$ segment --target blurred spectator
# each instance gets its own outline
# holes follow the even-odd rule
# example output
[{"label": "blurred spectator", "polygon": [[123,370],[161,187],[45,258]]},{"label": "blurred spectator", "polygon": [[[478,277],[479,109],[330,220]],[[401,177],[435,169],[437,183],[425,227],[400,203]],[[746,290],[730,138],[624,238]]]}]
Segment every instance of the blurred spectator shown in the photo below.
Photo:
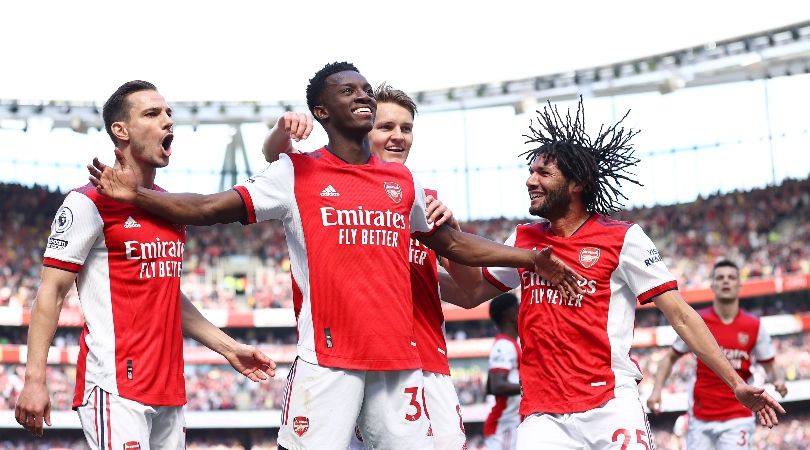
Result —
[{"label": "blurred spectator", "polygon": [[[638,222],[655,242],[682,288],[707,287],[710,267],[720,257],[726,257],[740,264],[742,280],[794,273],[810,273],[810,179],[786,180],[779,186],[712,196],[685,204],[634,209],[617,213],[617,218]],[[290,263],[281,225],[275,222],[267,222],[247,227],[235,224],[188,228],[183,283],[182,288],[199,308],[227,308],[244,310],[293,306],[289,271]],[[40,186],[28,187],[0,182],[0,306],[30,306],[38,284],[42,252],[52,218],[63,197],[61,192],[51,192]],[[464,223],[464,230],[501,242],[507,238],[517,224],[533,220],[529,218],[517,220],[501,218]],[[74,293],[67,300],[66,308],[78,308]]]}]

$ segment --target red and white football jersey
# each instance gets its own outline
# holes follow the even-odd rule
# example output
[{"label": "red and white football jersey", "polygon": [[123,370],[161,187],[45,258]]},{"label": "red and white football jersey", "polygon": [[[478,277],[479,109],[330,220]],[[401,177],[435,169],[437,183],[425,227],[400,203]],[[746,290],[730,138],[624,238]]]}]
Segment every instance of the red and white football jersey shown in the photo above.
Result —
[{"label": "red and white football jersey", "polygon": [[[414,330],[423,370],[446,375],[450,374],[444,329],[444,319],[439,292],[437,264],[438,258],[436,253],[416,239],[411,237],[410,244],[410,270],[414,309]],[[431,195],[437,199],[436,191],[425,189],[425,195]]]},{"label": "red and white football jersey", "polygon": [[89,184],[68,193],[54,220],[43,259],[43,265],[77,273],[77,287],[85,322],[81,336],[73,407],[80,406],[96,386],[110,393],[148,405],[177,406],[186,404],[181,320],[180,281],[185,240],[185,226],[172,224],[135,206],[110,200],[98,194],[93,186]]},{"label": "red and white football jersey", "polygon": [[655,246],[638,225],[614,220],[595,213],[570,237],[555,236],[551,231],[547,220],[518,226],[505,243],[518,248],[539,249],[553,244],[555,255],[588,280],[581,287],[585,293],[583,297],[562,300],[556,287],[531,270],[508,268],[484,268],[484,275],[493,285],[506,292],[520,285],[522,290],[518,323],[523,352],[520,367],[520,377],[524,394],[520,411],[524,417],[537,412],[556,413],[570,413],[590,410],[614,398],[614,390],[635,385],[642,377],[639,367],[629,356],[633,332],[636,302],[645,303],[662,293],[677,288],[677,283],[667,269]]},{"label": "red and white football jersey", "polygon": [[323,148],[312,153],[283,155],[262,173],[235,187],[245,203],[248,223],[277,219],[283,221],[291,262],[294,302],[298,333],[298,355],[307,362],[333,368],[357,370],[403,370],[422,368],[414,336],[412,292],[409,274],[410,233],[428,233],[432,231],[426,220],[424,193],[403,164],[383,162],[372,156],[366,164],[350,165]]},{"label": "red and white football jersey", "polygon": [[[508,381],[515,384],[519,384],[519,363],[521,355],[521,350],[517,341],[510,336],[498,333],[496,337],[489,355],[489,366],[490,378],[492,372],[506,372]],[[484,436],[494,435],[500,428],[516,429],[521,420],[519,410],[521,395],[513,396],[495,396],[496,402],[485,421],[483,432]]]},{"label": "red and white football jersey", "polygon": [[[767,362],[773,360],[775,353],[770,336],[762,325],[759,318],[741,310],[730,324],[725,324],[715,312],[713,307],[707,307],[696,312],[702,317],[727,359],[743,380],[751,382],[750,368],[753,360],[760,362]],[[695,379],[690,404],[695,418],[705,421],[721,421],[752,416],[752,412],[736,400],[733,392],[711,369],[698,359]],[[690,351],[686,343],[679,336],[672,346],[675,351],[682,354]]]}]

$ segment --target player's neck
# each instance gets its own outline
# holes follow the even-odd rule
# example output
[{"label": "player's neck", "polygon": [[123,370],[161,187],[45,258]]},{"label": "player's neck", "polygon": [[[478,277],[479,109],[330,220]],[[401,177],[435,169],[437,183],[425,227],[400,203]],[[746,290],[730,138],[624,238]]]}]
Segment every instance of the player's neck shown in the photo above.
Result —
[{"label": "player's neck", "polygon": [[558,236],[567,237],[573,235],[576,231],[580,229],[591,216],[586,210],[569,210],[569,212],[559,218],[550,219],[550,228],[553,233]]},{"label": "player's neck", "polygon": [[713,306],[716,314],[721,320],[723,322],[727,324],[733,322],[739,312],[739,301],[725,302],[715,301]]},{"label": "player's neck", "polygon": [[499,330],[500,333],[508,336],[512,338],[513,339],[517,340],[518,336],[518,334],[517,325],[512,326],[507,324],[507,325],[502,326]]},{"label": "player's neck", "polygon": [[[136,180],[138,185],[146,188],[153,189],[154,187],[154,182],[156,175],[156,168],[140,164],[136,161],[133,161],[128,152],[125,152],[125,158],[127,158],[129,167],[131,167],[135,174]],[[116,168],[120,167],[119,163],[116,160],[115,166]]]},{"label": "player's neck", "polygon": [[354,135],[335,132],[329,132],[329,141],[327,145],[327,150],[348,164],[358,165],[367,163],[371,155],[370,148],[366,135]]}]

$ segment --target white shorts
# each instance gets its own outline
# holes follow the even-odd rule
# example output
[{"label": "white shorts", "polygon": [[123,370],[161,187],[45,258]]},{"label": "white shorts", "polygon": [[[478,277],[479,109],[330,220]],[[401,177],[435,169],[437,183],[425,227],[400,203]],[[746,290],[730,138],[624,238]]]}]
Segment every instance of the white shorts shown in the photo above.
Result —
[{"label": "white shorts", "polygon": [[123,449],[128,450],[154,450],[160,449],[185,450],[186,429],[182,406],[150,406],[109,393],[96,386],[88,397],[85,403],[76,409],[88,444],[91,450]]},{"label": "white shorts", "polygon": [[694,450],[712,449],[721,450],[736,450],[752,448],[752,441],[756,426],[755,416],[751,416],[723,421],[704,421],[697,419],[693,416],[689,418],[687,433],[687,449]]},{"label": "white shorts", "polygon": [[518,428],[517,450],[578,450],[582,449],[599,450],[654,450],[654,443],[647,419],[636,389],[623,389],[616,393],[621,395],[596,408],[585,412],[564,414],[548,414],[538,413],[527,416]]},{"label": "white shorts", "polygon": [[433,372],[423,371],[425,409],[429,415],[433,443],[436,450],[460,450],[466,448],[466,438],[459,400],[450,376]]},{"label": "white shorts", "polygon": [[381,450],[428,450],[433,448],[428,436],[429,421],[424,411],[422,374],[421,370],[389,371],[370,371],[334,369],[309,363],[297,357],[290,369],[282,410],[281,425],[278,438],[279,445],[289,450],[303,450],[328,448],[343,449],[348,448],[357,423],[367,446]]},{"label": "white shorts", "polygon": [[517,428],[520,422],[516,421],[509,423],[499,423],[494,434],[485,437],[484,439],[485,445],[487,450],[516,450],[517,442]]},{"label": "white shorts", "polygon": [[[433,448],[437,450],[459,450],[466,449],[466,438],[460,406],[456,392],[450,376],[432,372],[422,371],[424,388],[423,405],[426,415],[430,421],[430,426],[428,433],[433,444]],[[348,450],[365,450],[366,447],[359,428],[357,427],[349,445]]]}]

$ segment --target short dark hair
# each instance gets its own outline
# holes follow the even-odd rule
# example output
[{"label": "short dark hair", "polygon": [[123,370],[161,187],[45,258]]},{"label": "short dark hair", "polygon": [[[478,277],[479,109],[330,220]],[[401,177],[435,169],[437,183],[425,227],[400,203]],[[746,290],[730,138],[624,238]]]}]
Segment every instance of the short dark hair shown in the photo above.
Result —
[{"label": "short dark hair", "polygon": [[417,110],[417,106],[414,100],[403,91],[396,89],[385,83],[382,83],[375,89],[374,94],[377,103],[394,103],[404,108],[410,112],[413,118],[416,116]]},{"label": "short dark hair", "polygon": [[321,104],[321,95],[325,86],[325,82],[326,78],[336,73],[347,71],[353,71],[359,73],[359,71],[353,64],[346,62],[334,62],[327,64],[314,75],[309,81],[306,91],[306,95],[307,105],[313,117],[320,122],[320,121],[314,113],[314,108]]},{"label": "short dark hair", "polygon": [[714,265],[711,272],[711,277],[713,278],[715,273],[718,268],[723,267],[729,267],[734,268],[739,274],[739,269],[738,265],[730,260],[726,259],[722,259],[718,261],[714,264]]},{"label": "short dark hair", "polygon": [[505,312],[510,308],[518,306],[518,299],[513,293],[504,293],[495,298],[490,302],[489,309],[490,318],[497,324],[501,325],[503,321]]},{"label": "short dark hair", "polygon": [[128,96],[133,93],[141,91],[150,90],[158,91],[154,84],[140,80],[134,80],[125,83],[118,88],[109,98],[105,103],[103,107],[102,114],[106,130],[115,145],[119,145],[117,139],[111,129],[112,123],[129,119],[129,112],[130,106],[128,100]]}]

